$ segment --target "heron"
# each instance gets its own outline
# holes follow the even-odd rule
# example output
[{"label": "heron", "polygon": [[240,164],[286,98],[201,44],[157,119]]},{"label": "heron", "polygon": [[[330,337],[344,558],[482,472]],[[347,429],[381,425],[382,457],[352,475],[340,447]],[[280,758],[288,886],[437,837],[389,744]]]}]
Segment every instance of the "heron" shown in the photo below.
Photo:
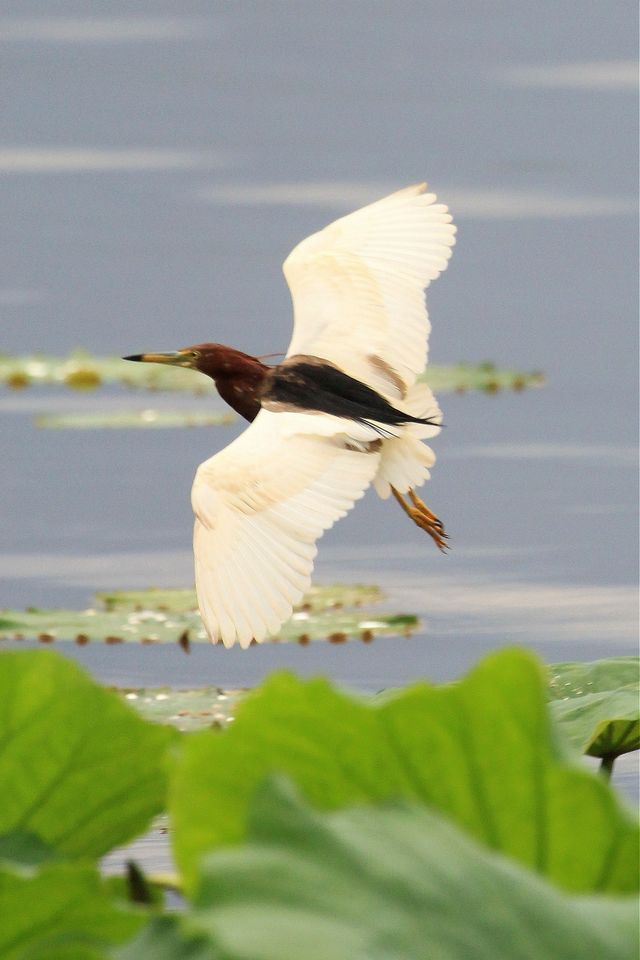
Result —
[{"label": "heron", "polygon": [[293,303],[294,330],[284,361],[274,364],[219,343],[203,343],[170,352],[130,355],[127,360],[167,364],[198,370],[214,380],[220,396],[250,424],[240,436],[197,468],[192,490],[196,592],[203,624],[211,642],[245,647],[276,634],[310,586],[318,539],[353,507],[371,484],[383,499],[393,496],[411,520],[430,535],[441,551],[447,547],[444,525],[415,492],[429,477],[436,455],[424,442],[439,434],[443,416],[430,388],[418,379],[426,367],[430,325],[423,291],[447,266],[457,232],[448,209],[422,182],[396,192],[339,219],[298,243],[282,265]]}]

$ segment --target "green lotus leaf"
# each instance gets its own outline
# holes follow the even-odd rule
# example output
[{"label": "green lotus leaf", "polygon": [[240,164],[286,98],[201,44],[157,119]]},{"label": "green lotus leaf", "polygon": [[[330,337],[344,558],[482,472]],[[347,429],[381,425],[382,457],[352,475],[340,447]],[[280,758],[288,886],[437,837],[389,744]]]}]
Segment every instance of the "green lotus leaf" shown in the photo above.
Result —
[{"label": "green lotus leaf", "polygon": [[166,960],[225,960],[212,944],[209,937],[201,935],[192,936],[183,932],[179,917],[164,915],[153,919],[132,942],[116,949],[113,954],[113,960]]},{"label": "green lotus leaf", "polygon": [[611,762],[619,755],[636,750],[640,747],[640,704],[639,661],[637,657],[622,657],[583,663],[562,663],[551,666],[550,692],[552,712],[564,734],[577,749],[592,756]]},{"label": "green lotus leaf", "polygon": [[270,773],[286,773],[314,807],[327,810],[400,798],[417,801],[442,812],[488,848],[502,852],[570,891],[619,892],[636,888],[637,822],[602,777],[579,767],[566,754],[548,716],[546,678],[539,662],[524,651],[508,650],[484,659],[463,681],[438,687],[421,682],[378,703],[348,696],[321,678],[305,682],[285,673],[274,675],[239,704],[234,723],[221,733],[201,732],[189,736],[173,777],[170,802],[175,856],[190,888],[197,881],[201,851],[244,839],[248,804],[257,785]]},{"label": "green lotus leaf", "polygon": [[70,863],[45,865],[37,872],[0,869],[0,955],[3,960],[108,960],[111,946],[130,940],[144,921],[143,917],[114,902],[107,887],[93,867]]},{"label": "green lotus leaf", "polygon": [[193,908],[181,921],[186,932],[208,936],[225,960],[352,960],[357,957],[369,960],[485,960],[490,957],[511,960],[578,960],[591,956],[603,960],[635,960],[639,943],[634,899],[567,895],[527,870],[479,844],[434,811],[416,804],[342,810],[329,814],[312,811],[280,783],[262,784],[250,808],[246,845],[206,856]]},{"label": "green lotus leaf", "polygon": [[91,680],[76,665],[51,651],[36,650],[0,653],[0,782],[3,786],[0,807],[0,834],[19,833],[34,835],[59,854],[70,857],[97,857],[138,835],[164,806],[166,786],[165,754],[177,735],[171,729],[145,723],[114,694]]},{"label": "green lotus leaf", "polygon": [[565,662],[552,664],[549,668],[549,695],[552,700],[563,700],[598,693],[609,693],[626,686],[638,682],[640,673],[640,659],[636,656],[612,657],[600,660],[585,662]]},{"label": "green lotus leaf", "polygon": [[7,866],[35,867],[47,862],[63,859],[59,854],[36,835],[22,830],[7,832],[0,836],[0,869]]}]

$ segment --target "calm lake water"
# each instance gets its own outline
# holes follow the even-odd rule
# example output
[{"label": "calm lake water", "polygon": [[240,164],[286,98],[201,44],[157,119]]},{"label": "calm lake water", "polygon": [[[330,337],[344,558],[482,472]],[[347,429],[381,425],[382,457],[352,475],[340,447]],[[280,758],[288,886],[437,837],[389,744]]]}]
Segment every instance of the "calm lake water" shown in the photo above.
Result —
[{"label": "calm lake water", "polygon": [[[252,685],[276,666],[329,674],[344,685],[373,690],[425,676],[438,680],[458,676],[490,648],[517,643],[538,651],[548,662],[634,653],[637,642],[636,323],[635,4],[583,2],[528,3],[330,2],[139,2],[134,16],[120,15],[113,3],[61,2],[25,0],[4,5],[0,25],[3,120],[0,147],[0,202],[3,233],[0,263],[0,347],[3,351],[64,353],[80,345],[99,355],[171,349],[207,339],[230,343],[255,354],[287,349],[291,309],[279,265],[295,242],[343,212],[424,177],[454,212],[460,236],[449,270],[429,291],[434,362],[484,361],[547,372],[547,387],[522,394],[442,397],[447,428],[434,444],[439,459],[425,499],[446,522],[454,548],[445,558],[391,505],[371,496],[323,539],[317,581],[371,581],[386,589],[389,608],[420,613],[424,625],[415,637],[333,647],[195,648],[189,658],[174,649],[89,647],[67,651],[108,683]],[[50,432],[35,429],[32,416],[45,410],[149,406],[149,397],[112,391],[80,396],[33,390],[0,394],[3,461],[1,607],[88,605],[95,589],[191,584],[189,488],[196,465],[235,436],[235,428],[154,431]],[[158,405],[195,407],[198,400],[157,397]]]}]

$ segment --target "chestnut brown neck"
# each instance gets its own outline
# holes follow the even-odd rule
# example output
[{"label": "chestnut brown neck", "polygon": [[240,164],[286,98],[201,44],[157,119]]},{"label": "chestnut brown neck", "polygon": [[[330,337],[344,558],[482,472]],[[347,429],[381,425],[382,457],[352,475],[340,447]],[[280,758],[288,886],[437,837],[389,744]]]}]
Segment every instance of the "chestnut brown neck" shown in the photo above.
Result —
[{"label": "chestnut brown neck", "polygon": [[198,370],[212,378],[220,395],[227,404],[246,420],[251,421],[256,417],[260,409],[260,402],[258,392],[270,367],[257,358],[221,344],[203,344],[196,347],[200,354],[196,365]]}]

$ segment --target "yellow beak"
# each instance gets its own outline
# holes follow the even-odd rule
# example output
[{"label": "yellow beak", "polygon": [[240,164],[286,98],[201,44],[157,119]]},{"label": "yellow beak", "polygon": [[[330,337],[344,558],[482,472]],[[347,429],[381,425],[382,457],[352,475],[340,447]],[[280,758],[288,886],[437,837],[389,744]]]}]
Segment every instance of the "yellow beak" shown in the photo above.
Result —
[{"label": "yellow beak", "polygon": [[157,363],[188,367],[191,367],[195,358],[193,354],[188,351],[174,351],[176,352],[148,353],[124,357],[121,359],[131,361]]}]

